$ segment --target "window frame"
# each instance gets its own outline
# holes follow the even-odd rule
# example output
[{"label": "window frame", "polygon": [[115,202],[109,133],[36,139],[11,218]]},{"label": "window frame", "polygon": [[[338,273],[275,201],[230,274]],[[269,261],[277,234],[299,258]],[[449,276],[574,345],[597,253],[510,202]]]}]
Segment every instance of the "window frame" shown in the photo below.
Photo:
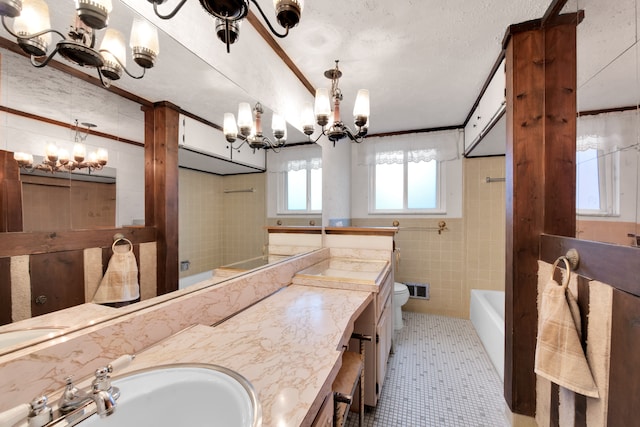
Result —
[{"label": "window frame", "polygon": [[[620,216],[620,153],[617,151],[607,153],[603,150],[599,149],[594,149],[597,151],[598,171],[598,181],[600,197],[600,209],[579,209],[578,202],[578,194],[579,182],[576,182],[576,214],[581,216],[602,217],[615,217]],[[578,176],[577,171],[578,164],[576,164],[576,176]]]},{"label": "window frame", "polygon": [[[312,192],[311,194],[312,186],[312,182],[311,175],[314,168],[305,168],[307,179],[306,186],[306,209],[302,210],[300,209],[292,210],[288,209],[288,185],[289,171],[283,171],[278,174],[278,192],[277,215],[320,215],[322,212],[322,208],[319,210],[315,210],[311,209]],[[316,169],[322,171],[322,167]],[[322,184],[320,190],[322,193]]]},{"label": "window frame", "polygon": [[[403,204],[403,209],[376,209],[376,170],[377,164],[373,164],[369,166],[369,198],[368,215],[446,215],[446,201],[444,188],[445,188],[444,178],[446,175],[446,162],[433,159],[436,165],[436,207],[423,209],[410,209],[407,207],[408,203],[408,164],[409,162],[407,153],[412,150],[405,149],[395,151],[403,151]],[[423,163],[421,162],[411,162],[414,163]]]}]

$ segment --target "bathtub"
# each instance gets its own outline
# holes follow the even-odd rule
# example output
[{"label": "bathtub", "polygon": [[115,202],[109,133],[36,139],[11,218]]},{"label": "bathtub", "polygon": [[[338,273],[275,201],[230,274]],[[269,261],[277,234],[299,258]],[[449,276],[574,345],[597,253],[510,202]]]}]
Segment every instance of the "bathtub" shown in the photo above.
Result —
[{"label": "bathtub", "polygon": [[505,336],[504,328],[505,294],[503,291],[497,291],[472,289],[470,301],[470,319],[491,361],[499,375],[502,381],[504,381],[504,358]]}]

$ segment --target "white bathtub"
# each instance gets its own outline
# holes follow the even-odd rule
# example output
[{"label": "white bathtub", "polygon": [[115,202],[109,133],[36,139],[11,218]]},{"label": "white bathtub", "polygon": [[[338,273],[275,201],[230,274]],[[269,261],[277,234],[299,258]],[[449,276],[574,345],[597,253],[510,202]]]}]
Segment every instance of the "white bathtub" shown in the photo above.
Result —
[{"label": "white bathtub", "polygon": [[470,318],[475,329],[492,362],[502,381],[504,381],[504,357],[505,337],[504,328],[505,294],[503,291],[497,291],[472,289],[470,303]]}]

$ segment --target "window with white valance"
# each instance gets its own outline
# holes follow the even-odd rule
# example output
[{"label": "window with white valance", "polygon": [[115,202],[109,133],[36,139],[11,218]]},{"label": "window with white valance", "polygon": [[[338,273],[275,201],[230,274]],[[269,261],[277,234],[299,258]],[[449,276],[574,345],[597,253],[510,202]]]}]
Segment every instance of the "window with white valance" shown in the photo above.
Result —
[{"label": "window with white valance", "polygon": [[281,149],[270,164],[269,172],[278,174],[278,214],[317,214],[322,212],[322,148],[314,144]]},{"label": "window with white valance", "polygon": [[410,214],[445,214],[445,170],[447,162],[459,159],[459,149],[462,139],[462,133],[457,130],[429,133],[419,133],[369,140],[357,147],[358,164],[369,166],[370,181],[369,196],[369,214],[405,213]]}]

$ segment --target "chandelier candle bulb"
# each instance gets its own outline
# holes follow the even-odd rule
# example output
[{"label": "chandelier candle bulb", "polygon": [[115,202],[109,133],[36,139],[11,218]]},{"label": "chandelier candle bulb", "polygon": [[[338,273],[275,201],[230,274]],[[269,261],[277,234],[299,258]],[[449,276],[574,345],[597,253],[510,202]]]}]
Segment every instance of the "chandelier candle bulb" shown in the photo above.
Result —
[{"label": "chandelier candle bulb", "polygon": [[309,103],[305,103],[302,110],[301,119],[303,128],[303,132],[307,135],[313,134],[314,130],[314,123],[315,119],[312,105]]},{"label": "chandelier candle bulb", "polygon": [[76,9],[79,17],[85,24],[97,30],[105,28],[108,24],[109,15],[113,9],[112,0],[76,0]]},{"label": "chandelier candle bulb", "polygon": [[225,113],[224,115],[223,128],[223,132],[227,141],[231,143],[237,139],[238,129],[235,119],[234,115],[231,113]]},{"label": "chandelier candle bulb", "polygon": [[50,28],[50,18],[48,6],[44,0],[24,0],[20,16],[16,17],[13,23],[13,30],[20,38],[17,42],[23,50],[29,54],[38,57],[46,55],[52,39],[51,33],[46,33],[36,37],[28,37],[32,35]]},{"label": "chandelier candle bulb", "polygon": [[106,165],[108,161],[108,151],[104,148],[98,148],[97,153],[97,162],[101,165]]},{"label": "chandelier candle bulb", "polygon": [[136,16],[132,25],[130,40],[130,44],[133,54],[134,61],[140,66],[144,68],[152,68],[155,63],[155,59],[159,53],[159,40],[157,28],[144,19]]},{"label": "chandelier candle bulb", "polygon": [[326,126],[328,122],[331,109],[329,98],[329,92],[327,88],[319,88],[316,90],[315,105],[315,111],[316,121],[319,126]]},{"label": "chandelier candle bulb", "polygon": [[355,124],[359,127],[363,127],[367,122],[368,118],[370,114],[370,110],[369,91],[365,89],[360,89],[357,94],[353,112]]},{"label": "chandelier candle bulb", "polygon": [[104,60],[104,64],[100,71],[103,75],[111,80],[118,80],[122,74],[122,67],[126,67],[126,51],[124,37],[119,31],[109,28],[106,32],[100,48],[100,51]]},{"label": "chandelier candle bulb", "polygon": [[246,137],[250,135],[252,126],[253,125],[252,114],[250,104],[245,102],[239,103],[238,118],[238,127],[242,135]]},{"label": "chandelier candle bulb", "polygon": [[58,149],[56,145],[52,143],[48,143],[46,147],[45,152],[47,160],[51,162],[56,162],[58,159]]},{"label": "chandelier candle bulb", "polygon": [[58,152],[58,159],[61,164],[64,165],[68,164],[70,160],[70,155],[68,150],[64,149],[60,149]]},{"label": "chandelier candle bulb", "polygon": [[272,117],[272,126],[273,134],[276,139],[282,139],[285,133],[286,128],[286,124],[284,119],[283,117],[279,115],[274,113]]},{"label": "chandelier candle bulb", "polygon": [[83,162],[86,156],[86,150],[83,144],[75,143],[77,144],[74,144],[73,152],[74,160],[77,162]]}]

